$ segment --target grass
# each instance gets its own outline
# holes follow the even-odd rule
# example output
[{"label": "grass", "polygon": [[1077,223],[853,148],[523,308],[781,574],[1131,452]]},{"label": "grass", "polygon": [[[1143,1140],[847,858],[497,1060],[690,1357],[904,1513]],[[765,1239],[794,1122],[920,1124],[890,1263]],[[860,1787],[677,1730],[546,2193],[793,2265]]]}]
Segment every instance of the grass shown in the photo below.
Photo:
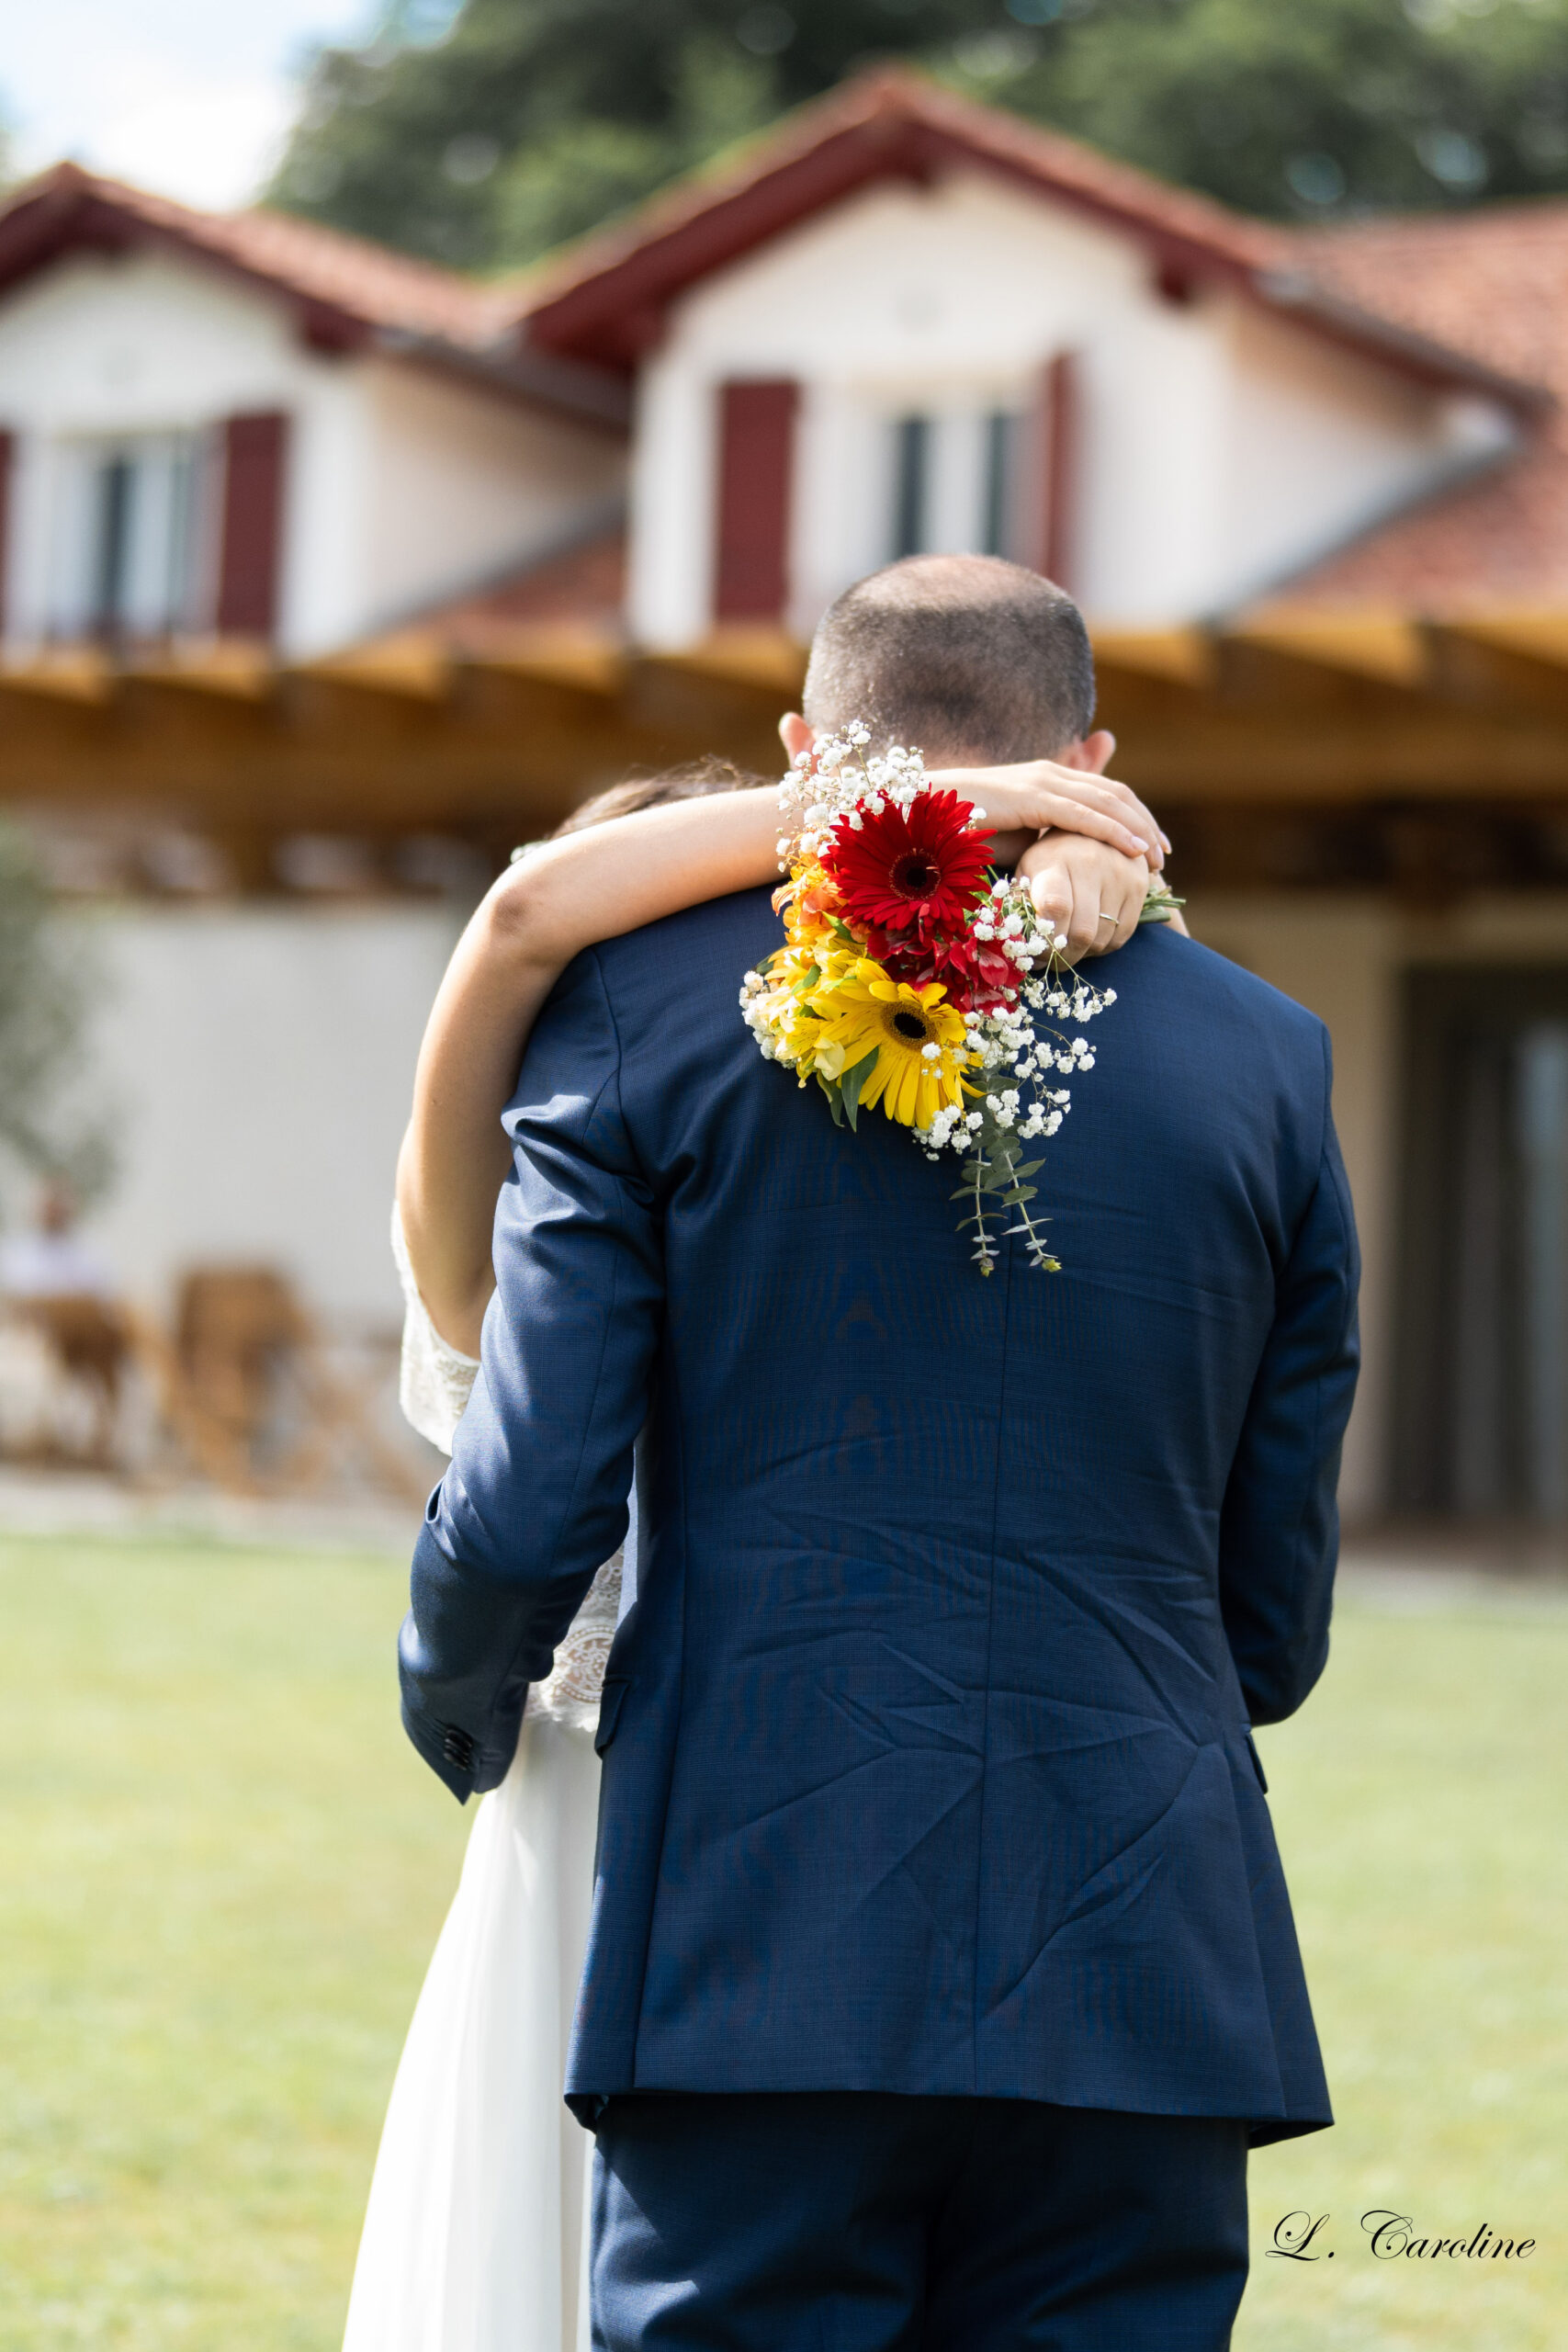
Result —
[{"label": "grass", "polygon": [[[400,1563],[176,1544],[17,1539],[0,1544],[6,1681],[0,1752],[0,2352],[334,2352],[380,2114],[410,2008],[456,1874],[468,1823],[405,1746],[396,1722],[390,1647],[404,1589]],[[1498,1600],[1408,1613],[1353,1597],[1341,1605],[1330,1672],[1303,1717],[1261,1739],[1340,2122],[1334,2131],[1258,2152],[1251,2165],[1256,2259],[1236,2352],[1553,2352],[1568,2340],[1567,1911],[1559,1841],[1568,1794],[1562,1692],[1568,1679],[1568,1606]],[[1524,2266],[1373,2259],[1357,2221],[1371,2205],[1394,2207],[1445,2236],[1483,2222],[1540,2242]],[[1324,2213],[1334,2260],[1301,2266],[1265,2257],[1273,2222],[1292,2208]]]},{"label": "grass", "polygon": [[320,2352],[338,2343],[378,2119],[412,2001],[457,1872],[467,1821],[401,1737],[392,1655],[405,1572],[387,1560],[17,1539],[0,1546],[6,1689],[0,1739],[0,2336],[5,2351]]},{"label": "grass", "polygon": [[[1562,1828],[1568,1811],[1568,1605],[1499,1598],[1413,1614],[1348,1597],[1337,1610],[1330,1668],[1306,1709],[1259,1737],[1338,2122],[1332,2131],[1258,2151],[1250,2166],[1254,2264],[1236,2352],[1557,2352],[1568,2340],[1568,1910]],[[1373,2257],[1359,2217],[1375,2208],[1412,2215],[1417,2234],[1471,2239],[1478,2226],[1538,2242],[1526,2262]],[[1268,2255],[1273,2223],[1292,2210],[1331,2216],[1314,2242],[1336,2255],[1308,2266]]]}]

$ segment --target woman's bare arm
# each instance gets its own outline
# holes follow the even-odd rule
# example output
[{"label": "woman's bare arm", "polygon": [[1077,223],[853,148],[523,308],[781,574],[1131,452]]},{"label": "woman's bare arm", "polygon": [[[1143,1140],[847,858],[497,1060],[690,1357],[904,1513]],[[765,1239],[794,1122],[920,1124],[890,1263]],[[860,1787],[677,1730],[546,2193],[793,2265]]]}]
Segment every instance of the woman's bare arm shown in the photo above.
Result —
[{"label": "woman's bare arm", "polygon": [[771,787],[662,805],[546,843],[499,878],[470,920],[448,966],[428,1023],[416,1069],[412,1114],[399,1157],[398,1199],[414,1277],[435,1328],[450,1345],[476,1356],[483,1314],[493,1286],[490,1250],[496,1198],[511,1161],[499,1114],[513,1091],[522,1051],[540,1009],[562,969],[582,947],[632,930],[702,900],[753,887],[777,874],[777,790]]},{"label": "woman's bare arm", "polygon": [[[454,954],[430,1016],[416,1070],[412,1113],[399,1157],[398,1200],[414,1278],[436,1329],[450,1346],[477,1356],[483,1315],[493,1287],[491,1250],[495,1201],[511,1159],[499,1123],[534,1022],[562,968],[583,948],[703,901],[777,879],[779,812],[775,786],[660,805],[546,843],[499,878],[477,910]],[[968,772],[998,831],[1037,833],[1044,826],[1073,826],[1109,877],[1157,849],[1157,827],[1129,789],[1109,780],[1041,762],[1005,771]]]}]

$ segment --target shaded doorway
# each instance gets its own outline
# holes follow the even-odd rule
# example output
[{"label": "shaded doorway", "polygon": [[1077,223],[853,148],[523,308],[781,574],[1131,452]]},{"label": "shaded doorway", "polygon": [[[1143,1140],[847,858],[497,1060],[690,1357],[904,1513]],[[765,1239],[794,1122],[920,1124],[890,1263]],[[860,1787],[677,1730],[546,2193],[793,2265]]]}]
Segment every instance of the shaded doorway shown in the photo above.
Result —
[{"label": "shaded doorway", "polygon": [[1397,1509],[1472,1518],[1508,1516],[1568,1521],[1568,968],[1415,969],[1405,977],[1405,1081],[1393,1496]]}]

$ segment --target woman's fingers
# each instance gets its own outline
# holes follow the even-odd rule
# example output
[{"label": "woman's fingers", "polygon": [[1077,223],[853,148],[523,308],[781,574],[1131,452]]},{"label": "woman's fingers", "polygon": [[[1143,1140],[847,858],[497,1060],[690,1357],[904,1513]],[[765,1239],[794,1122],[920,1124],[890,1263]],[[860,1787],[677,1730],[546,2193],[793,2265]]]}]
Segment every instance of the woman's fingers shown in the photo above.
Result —
[{"label": "woman's fingers", "polygon": [[931,784],[959,789],[977,800],[996,830],[1062,831],[1081,833],[1102,842],[1130,856],[1146,855],[1153,868],[1162,866],[1167,842],[1152,814],[1131,789],[1119,781],[1046,760],[990,768],[968,767],[933,771]]},{"label": "woman's fingers", "polygon": [[1085,888],[1069,855],[1041,843],[1025,854],[1019,870],[1026,874],[1036,911],[1067,944],[1060,951],[1068,962],[1076,963],[1092,945],[1100,917],[1094,891]]},{"label": "woman's fingers", "polygon": [[1138,926],[1149,876],[1147,860],[1113,854],[1081,835],[1057,832],[1032,845],[1020,860],[1019,872],[1028,883],[1036,910],[1066,940],[1066,959],[1075,963],[1083,956],[1107,954],[1125,944]]},{"label": "woman's fingers", "polygon": [[1110,887],[1101,888],[1101,918],[1091,954],[1109,953],[1126,944],[1138,927],[1149,878],[1147,863],[1139,859],[1131,867],[1120,871]]},{"label": "woman's fingers", "polygon": [[1089,951],[1090,956],[1110,954],[1126,944],[1137,928],[1148,880],[1148,865],[1144,859],[1130,862],[1119,860],[1114,873],[1100,876],[1099,885],[1100,904],[1095,938]]}]

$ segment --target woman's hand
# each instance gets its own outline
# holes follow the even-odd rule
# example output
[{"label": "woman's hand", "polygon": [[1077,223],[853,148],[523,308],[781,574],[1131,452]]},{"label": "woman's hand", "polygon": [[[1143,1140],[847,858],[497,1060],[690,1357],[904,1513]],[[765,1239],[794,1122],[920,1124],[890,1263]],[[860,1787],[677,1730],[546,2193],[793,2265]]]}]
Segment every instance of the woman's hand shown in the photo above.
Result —
[{"label": "woman's hand", "polygon": [[1055,832],[1033,844],[1019,861],[1018,872],[1028,881],[1036,910],[1068,938],[1065,960],[1075,963],[1084,956],[1108,953],[1125,944],[1138,926],[1151,872],[1144,856],[1130,857],[1080,834]]},{"label": "woman's hand", "polygon": [[954,788],[984,808],[987,826],[1002,836],[1016,832],[1037,834],[1055,829],[1100,842],[1127,857],[1145,857],[1152,872],[1161,870],[1169,844],[1152,815],[1128,786],[1093,772],[1047,759],[1003,766],[953,768],[932,771],[929,779],[934,786]]}]

